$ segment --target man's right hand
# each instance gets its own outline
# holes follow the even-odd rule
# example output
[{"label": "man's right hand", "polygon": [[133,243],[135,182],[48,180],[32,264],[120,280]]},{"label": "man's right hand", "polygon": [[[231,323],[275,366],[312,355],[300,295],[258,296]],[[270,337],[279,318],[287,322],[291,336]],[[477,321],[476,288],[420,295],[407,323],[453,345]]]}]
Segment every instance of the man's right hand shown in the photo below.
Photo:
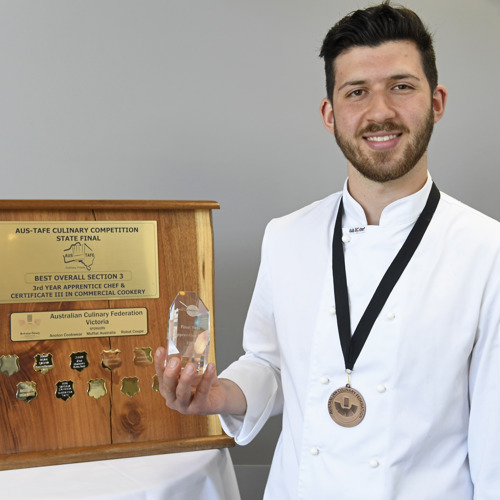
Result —
[{"label": "man's right hand", "polygon": [[183,414],[223,414],[244,415],[246,411],[246,398],[238,385],[227,379],[218,379],[214,363],[209,363],[203,374],[197,373],[194,364],[188,363],[182,371],[180,358],[172,357],[167,365],[166,360],[166,351],[165,347],[159,347],[155,354],[155,366],[159,382],[159,391],[166,401],[167,406],[178,411]]}]

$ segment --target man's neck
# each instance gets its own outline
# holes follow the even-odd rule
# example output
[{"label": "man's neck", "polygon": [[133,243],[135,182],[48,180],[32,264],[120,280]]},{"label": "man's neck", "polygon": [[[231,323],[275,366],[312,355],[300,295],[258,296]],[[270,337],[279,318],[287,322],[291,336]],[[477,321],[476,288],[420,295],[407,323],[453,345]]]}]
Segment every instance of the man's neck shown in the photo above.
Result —
[{"label": "man's neck", "polygon": [[421,189],[426,183],[428,174],[427,170],[426,161],[421,164],[414,167],[411,171],[401,178],[393,181],[384,182],[384,183],[372,181],[363,176],[350,164],[348,164],[348,189],[350,194],[362,207],[365,213],[368,225],[378,225],[383,211],[387,206],[397,200],[413,194]]}]

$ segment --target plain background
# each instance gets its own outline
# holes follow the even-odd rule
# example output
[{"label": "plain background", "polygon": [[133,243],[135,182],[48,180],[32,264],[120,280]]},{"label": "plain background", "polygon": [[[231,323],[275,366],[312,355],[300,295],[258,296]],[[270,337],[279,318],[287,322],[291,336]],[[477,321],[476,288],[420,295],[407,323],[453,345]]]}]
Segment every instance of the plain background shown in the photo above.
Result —
[{"label": "plain background", "polygon": [[[0,199],[211,199],[219,202],[222,209],[213,213],[215,242],[215,304],[218,369],[223,369],[240,354],[243,324],[259,264],[261,238],[267,222],[342,188],[347,164],[321,123],[318,106],[325,93],[323,63],[317,56],[325,33],[341,16],[370,3],[342,0],[22,0],[1,1],[0,6]],[[408,0],[405,5],[416,10],[434,34],[440,80],[449,90],[447,112],[436,128],[429,150],[429,168],[440,189],[493,217],[500,219],[499,186],[500,73],[498,52],[500,44],[500,0]],[[273,418],[253,444],[232,450],[234,464],[269,465],[280,426],[279,418]]]}]

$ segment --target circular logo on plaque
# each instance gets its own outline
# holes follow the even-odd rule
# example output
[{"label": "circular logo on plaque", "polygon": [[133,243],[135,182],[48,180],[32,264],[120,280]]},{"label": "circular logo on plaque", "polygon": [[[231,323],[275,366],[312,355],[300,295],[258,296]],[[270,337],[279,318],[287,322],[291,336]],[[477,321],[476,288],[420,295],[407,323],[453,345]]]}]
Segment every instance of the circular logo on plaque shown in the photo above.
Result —
[{"label": "circular logo on plaque", "polygon": [[349,387],[341,387],[332,393],[328,401],[328,410],[331,417],[337,424],[346,427],[352,427],[358,425],[364,418],[366,411],[366,405],[363,396],[356,390]]},{"label": "circular logo on plaque", "polygon": [[189,316],[194,317],[198,316],[200,313],[200,312],[199,308],[195,305],[189,305],[188,307],[187,305],[186,311]]}]

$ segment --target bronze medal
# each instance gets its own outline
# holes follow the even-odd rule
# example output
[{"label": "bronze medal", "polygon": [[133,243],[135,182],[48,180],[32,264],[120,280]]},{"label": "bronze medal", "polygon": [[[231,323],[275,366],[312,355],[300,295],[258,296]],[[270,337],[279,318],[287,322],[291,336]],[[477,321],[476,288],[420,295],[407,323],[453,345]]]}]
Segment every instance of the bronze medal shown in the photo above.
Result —
[{"label": "bronze medal", "polygon": [[363,396],[355,389],[346,386],[338,389],[332,393],[328,401],[328,410],[331,417],[338,425],[345,427],[353,427],[359,424],[364,418],[366,411],[366,405]]}]

